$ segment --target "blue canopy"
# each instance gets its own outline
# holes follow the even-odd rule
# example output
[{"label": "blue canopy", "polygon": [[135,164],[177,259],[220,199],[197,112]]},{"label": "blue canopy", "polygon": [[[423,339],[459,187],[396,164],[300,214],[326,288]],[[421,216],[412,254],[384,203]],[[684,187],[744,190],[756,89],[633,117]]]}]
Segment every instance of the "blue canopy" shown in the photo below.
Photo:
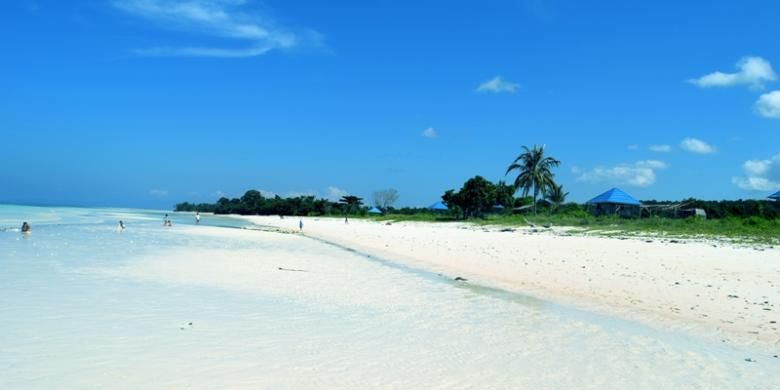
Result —
[{"label": "blue canopy", "polygon": [[448,207],[447,206],[443,204],[444,203],[440,201],[433,204],[429,207],[430,210],[439,211],[444,211],[448,210]]},{"label": "blue canopy", "polygon": [[768,198],[778,200],[780,200],[780,191],[779,191],[775,193],[774,194],[769,196]]},{"label": "blue canopy", "polygon": [[382,211],[376,207],[373,207],[367,211],[369,212],[367,213],[372,214],[382,214]]},{"label": "blue canopy", "polygon": [[600,204],[605,203],[610,204],[633,205],[639,206],[641,203],[637,200],[618,188],[612,188],[606,192],[601,194],[587,202],[589,204]]}]

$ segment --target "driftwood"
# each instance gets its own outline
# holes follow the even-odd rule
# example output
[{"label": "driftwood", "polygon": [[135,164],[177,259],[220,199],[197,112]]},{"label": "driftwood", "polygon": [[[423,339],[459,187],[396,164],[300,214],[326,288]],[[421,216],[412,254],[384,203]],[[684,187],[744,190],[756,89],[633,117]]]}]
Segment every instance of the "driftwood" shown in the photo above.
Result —
[{"label": "driftwood", "polygon": [[278,267],[278,270],[282,271],[299,272],[308,272],[307,270],[297,269],[292,269],[280,267]]}]

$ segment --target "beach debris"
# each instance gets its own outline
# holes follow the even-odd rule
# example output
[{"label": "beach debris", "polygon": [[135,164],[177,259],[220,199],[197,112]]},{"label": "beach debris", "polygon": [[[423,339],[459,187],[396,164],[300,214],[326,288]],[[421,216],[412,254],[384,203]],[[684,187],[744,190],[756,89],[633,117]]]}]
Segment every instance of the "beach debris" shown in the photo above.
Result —
[{"label": "beach debris", "polygon": [[278,267],[278,270],[282,271],[299,272],[308,272],[307,270],[297,269],[293,269],[281,267]]},{"label": "beach debris", "polygon": [[468,279],[458,276],[453,279],[455,281],[464,281],[464,282],[468,280]]},{"label": "beach debris", "polygon": [[729,294],[728,297],[729,298],[739,298],[738,295]]},{"label": "beach debris", "polygon": [[193,326],[193,322],[189,322],[185,325],[181,325],[180,328],[180,330],[184,330]]},{"label": "beach debris", "polygon": [[503,228],[505,229],[501,229],[500,232],[514,232],[515,230],[516,229],[508,228]]}]

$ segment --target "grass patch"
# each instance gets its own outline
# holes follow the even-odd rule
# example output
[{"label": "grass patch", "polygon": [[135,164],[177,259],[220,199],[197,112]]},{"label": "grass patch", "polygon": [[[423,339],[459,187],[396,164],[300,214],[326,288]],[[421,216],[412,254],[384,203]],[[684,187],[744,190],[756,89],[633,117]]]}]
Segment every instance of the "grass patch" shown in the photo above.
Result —
[{"label": "grass patch", "polygon": [[[561,226],[582,228],[584,232],[609,235],[660,235],[683,238],[724,238],[734,242],[776,245],[780,243],[780,219],[769,219],[758,217],[739,218],[733,217],[706,220],[699,218],[678,219],[659,217],[632,219],[626,219],[615,217],[595,217],[582,211],[577,213],[526,215],[496,214],[480,218],[473,218],[466,221],[480,225],[495,225],[513,227],[533,225],[538,226]],[[396,214],[363,217],[370,220],[383,221],[453,222],[458,220],[449,214],[419,213],[410,215]]]}]

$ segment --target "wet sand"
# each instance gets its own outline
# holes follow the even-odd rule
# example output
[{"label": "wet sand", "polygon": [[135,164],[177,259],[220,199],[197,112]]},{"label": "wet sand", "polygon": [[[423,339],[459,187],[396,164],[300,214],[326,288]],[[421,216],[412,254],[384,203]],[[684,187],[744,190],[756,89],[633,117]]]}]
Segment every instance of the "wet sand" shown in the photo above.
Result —
[{"label": "wet sand", "polygon": [[[622,239],[568,234],[565,230],[553,229],[536,233],[529,229],[508,229],[456,223],[428,223],[406,222],[388,224],[363,220],[351,220],[347,225],[341,218],[305,218],[304,234],[388,258],[426,267],[435,271],[587,309],[611,314],[657,326],[688,330],[727,343],[739,345],[758,345],[780,353],[780,248],[756,248],[709,241],[688,241],[664,239]],[[245,217],[256,224],[297,231],[298,219],[271,217]]]}]

